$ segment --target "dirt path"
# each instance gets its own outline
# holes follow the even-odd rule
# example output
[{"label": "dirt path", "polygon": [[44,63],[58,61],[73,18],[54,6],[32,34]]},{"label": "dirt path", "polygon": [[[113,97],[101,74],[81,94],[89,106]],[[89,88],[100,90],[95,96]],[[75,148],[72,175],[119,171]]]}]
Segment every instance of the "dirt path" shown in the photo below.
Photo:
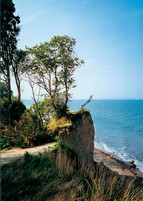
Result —
[{"label": "dirt path", "polygon": [[3,150],[1,151],[0,164],[2,165],[9,162],[14,160],[24,155],[26,151],[27,152],[31,154],[37,154],[38,152],[42,152],[46,150],[50,150],[55,146],[56,142],[52,142],[54,143],[49,143],[44,145],[38,146],[31,148],[27,148],[23,149],[19,148],[15,148],[8,150]]},{"label": "dirt path", "polygon": [[[142,173],[140,171],[134,170],[129,169],[125,163],[120,161],[115,158],[110,156],[111,155],[106,154],[103,152],[99,150],[95,149],[94,152],[94,161],[100,164],[100,162],[101,162],[112,171],[117,173],[118,175],[131,176],[138,176],[136,175],[143,177]],[[5,150],[7,149],[1,151],[1,155],[0,160],[1,165],[2,165],[9,162],[14,160],[17,159],[25,154],[25,152],[27,152],[31,154],[36,154],[39,152],[43,152],[46,150],[51,150],[56,144],[56,142],[52,142],[54,143],[49,143],[44,145],[38,146],[31,148],[27,148],[23,149],[19,148],[14,148],[9,150]]]}]

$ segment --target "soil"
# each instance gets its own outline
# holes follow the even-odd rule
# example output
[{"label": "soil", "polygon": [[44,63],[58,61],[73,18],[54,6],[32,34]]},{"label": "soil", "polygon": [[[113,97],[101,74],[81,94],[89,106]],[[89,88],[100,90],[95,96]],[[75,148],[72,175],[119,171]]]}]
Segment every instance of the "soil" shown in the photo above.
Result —
[{"label": "soil", "polygon": [[56,144],[56,142],[52,142],[54,143],[49,143],[44,145],[38,146],[31,148],[23,148],[25,149],[19,148],[14,148],[9,150],[5,149],[1,151],[1,155],[0,160],[1,165],[5,164],[6,163],[10,162],[17,159],[25,154],[25,152],[27,152],[31,154],[37,154],[39,152],[50,151]]}]

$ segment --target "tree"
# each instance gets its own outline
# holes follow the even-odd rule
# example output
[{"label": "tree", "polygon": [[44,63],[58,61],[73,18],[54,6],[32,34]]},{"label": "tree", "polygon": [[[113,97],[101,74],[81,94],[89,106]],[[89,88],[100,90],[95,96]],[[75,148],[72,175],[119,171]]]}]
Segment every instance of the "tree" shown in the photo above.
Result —
[{"label": "tree", "polygon": [[63,87],[64,106],[64,110],[66,109],[68,101],[71,96],[72,95],[68,92],[73,88],[76,87],[75,82],[74,76],[73,76],[76,69],[84,63],[84,61],[83,60],[79,60],[79,58],[75,56],[74,48],[76,44],[76,42],[74,38],[71,38],[67,36],[56,36],[51,40],[51,44],[54,49],[55,47],[55,49],[57,53],[57,61],[61,69],[59,73],[59,81],[60,83]]},{"label": "tree", "polygon": [[70,92],[69,94],[70,89],[75,87],[75,84],[74,73],[77,67],[81,66],[84,62],[83,60],[79,60],[79,58],[75,56],[74,48],[76,43],[75,39],[67,36],[54,36],[51,40],[50,42],[41,43],[39,46],[37,45],[31,48],[27,48],[27,56],[25,60],[24,64],[26,71],[30,76],[32,81],[45,90],[46,92],[47,97],[51,99],[51,103],[56,113],[61,106],[63,113],[66,111],[68,101],[71,96]]},{"label": "tree", "polygon": [[9,104],[8,97],[8,92],[6,84],[3,82],[1,82],[0,85],[0,100],[1,116],[1,123],[0,127],[3,128],[4,128],[6,124],[7,126],[9,123],[8,119],[10,114],[11,124],[14,125],[14,122],[19,120],[21,116],[26,108],[24,104],[21,102],[19,103],[18,99],[15,97],[13,97],[13,93],[11,90],[12,98],[11,104]]},{"label": "tree", "polygon": [[4,127],[3,126],[9,117],[9,107],[8,96],[8,92],[7,88],[6,83],[2,82],[0,82],[0,107],[1,117],[0,121],[1,119],[1,123],[0,127]]},{"label": "tree", "polygon": [[16,84],[18,93],[18,100],[20,104],[21,96],[21,89],[20,85],[21,81],[20,82],[21,68],[21,64],[23,61],[26,55],[26,52],[22,50],[19,50],[17,49],[14,54],[12,62],[12,68],[15,79]]},{"label": "tree", "polygon": [[17,43],[17,37],[19,33],[20,29],[18,25],[20,23],[20,19],[19,16],[15,16],[14,14],[15,10],[15,6],[12,0],[2,0],[1,3],[1,44],[0,50],[1,58],[1,72],[7,85],[8,91],[8,100],[10,105],[11,103],[11,92],[10,73],[10,67],[12,64],[13,56],[15,52]]}]

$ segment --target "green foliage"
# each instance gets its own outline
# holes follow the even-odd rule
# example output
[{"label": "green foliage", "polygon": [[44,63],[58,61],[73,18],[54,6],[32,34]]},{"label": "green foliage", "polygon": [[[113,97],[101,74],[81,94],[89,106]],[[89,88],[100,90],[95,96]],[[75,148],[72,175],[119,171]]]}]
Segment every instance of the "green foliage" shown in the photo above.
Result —
[{"label": "green foliage", "polygon": [[0,99],[1,116],[1,127],[3,127],[3,126],[8,124],[9,122],[8,123],[9,115],[9,102],[7,97],[6,97],[2,99]]},{"label": "green foliage", "polygon": [[[28,201],[29,197],[34,197],[36,192],[42,191],[42,190],[46,185],[46,183],[56,177],[57,171],[52,171],[54,170],[54,166],[51,162],[47,156],[39,154],[40,155],[35,156],[29,155],[31,154],[26,153],[22,160],[18,160],[17,162],[2,166],[2,176],[3,174],[2,183],[2,200],[19,201],[24,199]],[[12,174],[9,174],[9,169],[11,169]]]},{"label": "green foliage", "polygon": [[[1,137],[1,147],[2,149],[6,148],[19,147],[32,147],[38,145],[44,144],[48,142],[54,141],[54,136],[48,131],[47,126],[47,125],[51,119],[52,115],[52,110],[50,102],[51,101],[46,99],[42,102],[38,102],[38,107],[42,117],[43,121],[42,123],[41,120],[35,104],[28,109],[27,110],[25,106],[21,101],[20,104],[20,112],[19,109],[19,102],[17,98],[13,96],[12,101],[13,102],[9,105],[7,98],[3,98],[2,113],[3,116],[1,126],[2,130]],[[9,111],[10,111],[12,122],[11,124],[8,124],[7,120]]]},{"label": "green foliage", "polygon": [[86,116],[90,115],[89,111],[85,108],[80,109],[79,111],[75,112],[69,111],[67,114],[67,118],[73,122],[79,120],[77,119],[81,119],[83,115],[88,115]]},{"label": "green foliage", "polygon": [[54,117],[58,118],[59,119],[62,117],[66,116],[67,111],[69,110],[67,106],[65,106],[65,102],[64,99],[60,98],[56,98],[54,102],[54,106],[55,108],[54,113]]},{"label": "green foliage", "polygon": [[14,97],[12,97],[11,105],[10,103],[9,105],[8,95],[8,91],[5,83],[1,83],[0,86],[1,95],[0,99],[1,113],[1,127],[3,128],[4,126],[9,124],[10,123],[9,120],[9,116],[11,120],[12,125],[13,123],[14,125],[14,121],[18,121],[23,113],[25,111],[26,107],[23,103],[18,101],[18,98]]},{"label": "green foliage", "polygon": [[142,201],[143,192],[139,189],[132,190],[131,188],[123,189],[122,184],[119,184],[117,177],[110,175],[103,171],[100,172],[96,171],[96,177],[90,171],[83,169],[77,169],[77,166],[74,166],[74,161],[70,160],[70,158],[64,154],[60,152],[54,153],[50,153],[45,152],[41,154],[36,155],[32,155],[26,152],[23,158],[17,160],[17,161],[6,164],[3,165],[1,170],[2,172],[2,187],[1,191],[2,199],[4,201],[8,200],[12,201],[31,200],[42,201],[46,200],[57,201],[57,200],[62,201],[99,201]]},{"label": "green foliage", "polygon": [[23,136],[21,136],[19,132],[17,132],[16,128],[10,125],[9,126],[5,126],[2,130],[1,133],[1,137],[0,141],[1,149],[16,147],[24,147],[24,141]]},{"label": "green foliage", "polygon": [[[42,118],[43,123],[44,123],[48,124],[51,119],[54,112],[52,107],[51,106],[51,101],[50,99],[46,99],[45,97],[44,101],[41,101],[37,102],[38,107],[40,114]],[[39,114],[37,110],[37,107],[35,103],[30,107],[30,108],[26,110],[26,113],[31,113],[29,114],[36,115],[40,120]]]},{"label": "green foliage", "polygon": [[5,98],[1,99],[1,116],[2,114],[1,123],[1,127],[4,127],[5,125],[9,125],[9,120],[8,122],[9,114],[10,114],[11,123],[13,126],[15,121],[19,121],[19,120],[21,116],[24,112],[26,108],[26,106],[21,102],[19,103],[17,98],[16,97],[12,97],[12,101],[10,105],[7,97],[3,97]]},{"label": "green foliage", "polygon": [[14,127],[9,125],[10,126],[7,126],[2,129],[1,140],[1,148],[18,147],[23,147],[21,148],[27,147],[31,147],[43,144],[49,142],[53,141],[53,136],[49,134],[48,130],[42,126],[40,121],[36,115],[32,115],[29,113],[25,113],[27,114],[23,114],[21,118],[18,122],[15,122],[15,126]]},{"label": "green foliage", "polygon": [[[47,200],[53,200],[56,196],[55,200],[64,200],[57,197],[57,195],[67,194],[67,192],[74,193],[81,193],[77,186],[80,182],[80,178],[77,172],[73,176],[73,167],[67,168],[67,158],[63,158],[63,162],[61,163],[61,159],[60,155],[52,154],[45,153],[41,154],[40,153],[36,156],[26,153],[23,158],[20,159],[15,162],[10,163],[2,166],[2,200],[20,201],[21,200],[34,200],[38,201]],[[59,167],[60,162],[62,167]]]},{"label": "green foliage", "polygon": [[[17,49],[16,49],[13,60],[13,63],[14,61],[13,66],[14,68],[19,67],[21,67],[18,65],[22,63],[20,62],[23,62],[26,56],[26,52],[25,51],[20,49],[21,50]],[[18,71],[20,70],[18,69],[17,69]]]},{"label": "green foliage", "polygon": [[23,63],[23,67],[24,71],[29,75],[30,81],[37,84],[37,85],[45,90],[47,98],[51,98],[51,105],[56,114],[58,118],[65,114],[67,107],[68,100],[71,98],[70,89],[74,88],[75,84],[74,73],[77,67],[81,66],[84,62],[74,55],[74,48],[76,43],[74,38],[71,38],[67,36],[54,36],[50,42],[41,43],[39,46],[37,45],[31,48],[26,48],[27,55],[25,60]]},{"label": "green foliage", "polygon": [[32,115],[27,113],[26,115],[23,115],[23,117],[18,123],[17,127],[22,136],[23,136],[24,140],[25,143],[27,147],[31,147],[42,144],[52,141],[53,141],[53,137],[49,134],[47,129],[46,127],[44,128],[39,119],[36,115]]},{"label": "green foliage", "polygon": [[57,144],[54,149],[53,152],[55,152],[60,151],[65,153],[72,158],[73,158],[77,156],[72,146],[64,144],[62,140],[58,140]]},{"label": "green foliage", "polygon": [[24,112],[26,110],[26,106],[22,103],[24,102],[20,102],[19,104],[18,98],[14,97],[12,98],[12,102],[9,107],[11,118],[12,123],[14,124],[15,121],[19,121],[19,120],[21,116]]},{"label": "green foliage", "polygon": [[[6,98],[8,99],[8,91],[6,83],[2,82],[0,82],[0,97],[1,101]],[[13,95],[13,93],[11,90],[11,95]]]},{"label": "green foliage", "polygon": [[17,41],[16,37],[18,36],[20,29],[17,25],[20,23],[20,19],[19,16],[15,16],[14,14],[15,10],[15,6],[12,0],[2,0],[1,3],[1,10],[0,14],[1,18],[1,49],[2,65],[2,72],[4,71],[6,67],[5,65],[11,65],[12,63],[12,61],[13,55],[16,49]]},{"label": "green foliage", "polygon": [[[9,125],[9,123],[14,124],[14,121],[18,121],[23,113],[25,111],[26,107],[21,101],[19,102],[17,97],[13,97],[12,95],[12,100],[10,105],[9,103],[8,96],[8,92],[7,87],[5,83],[0,83],[0,91],[1,95],[0,98],[1,114],[1,125],[2,129],[5,125]],[[9,116],[11,120],[11,122],[9,122]],[[13,93],[12,91],[11,94]]]},{"label": "green foliage", "polygon": [[2,0],[1,3],[1,8],[0,12],[1,20],[1,45],[0,52],[1,58],[0,62],[1,66],[0,70],[6,82],[8,91],[8,100],[11,105],[11,95],[10,76],[10,67],[12,63],[14,52],[15,54],[17,43],[17,37],[19,33],[20,29],[18,25],[20,23],[20,19],[19,16],[16,16],[14,15],[15,11],[15,6],[12,0]]}]

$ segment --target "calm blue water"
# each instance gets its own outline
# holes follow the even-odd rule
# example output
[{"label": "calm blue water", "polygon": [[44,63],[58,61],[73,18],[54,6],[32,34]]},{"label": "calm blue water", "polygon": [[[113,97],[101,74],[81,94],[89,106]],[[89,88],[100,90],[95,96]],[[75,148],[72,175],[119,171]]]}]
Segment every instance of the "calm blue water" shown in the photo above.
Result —
[{"label": "calm blue water", "polygon": [[[101,150],[108,152],[113,153],[117,155],[124,160],[127,161],[135,160],[137,166],[143,173],[143,100],[93,100],[86,106],[91,113],[94,124],[95,132],[95,147]],[[69,103],[70,110],[76,111],[80,109],[81,105],[85,103],[85,100],[74,100]],[[33,102],[23,101],[27,105],[25,106],[30,106]]]}]

